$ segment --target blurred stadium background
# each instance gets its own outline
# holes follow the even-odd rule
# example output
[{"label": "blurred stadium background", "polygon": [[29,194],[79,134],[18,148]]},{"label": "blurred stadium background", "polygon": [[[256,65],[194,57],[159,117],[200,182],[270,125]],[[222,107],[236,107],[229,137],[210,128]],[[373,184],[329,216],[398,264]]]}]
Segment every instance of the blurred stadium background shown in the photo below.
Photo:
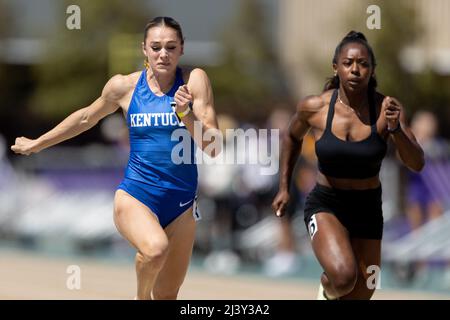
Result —
[{"label": "blurred stadium background", "polygon": [[[204,67],[211,79],[221,128],[277,128],[283,134],[298,98],[320,92],[327,77],[332,76],[331,61],[335,47],[343,36],[352,29],[362,31],[373,46],[378,63],[376,72],[380,91],[400,99],[427,155],[427,166],[420,175],[413,175],[400,165],[392,149],[383,164],[382,173],[385,226],[381,288],[374,298],[387,299],[448,299],[450,295],[450,79],[450,2],[446,0],[374,1],[342,0],[293,0],[171,1],[0,0],[0,299],[126,299],[132,297],[134,285],[133,251],[117,232],[112,221],[112,203],[114,191],[122,177],[128,154],[126,130],[121,114],[111,115],[89,131],[69,141],[29,157],[16,156],[8,149],[17,136],[37,137],[75,110],[91,103],[100,93],[108,78],[117,73],[124,74],[144,68],[140,48],[145,24],[156,15],[169,15],[179,21],[187,38],[181,65]],[[313,185],[315,174],[314,144],[311,137],[306,137],[302,157],[298,162],[292,189],[293,200],[289,216],[280,220],[273,217],[270,204],[277,189],[278,176],[261,176],[257,165],[200,165],[200,208],[204,218],[199,222],[192,264],[180,297],[188,299],[315,299],[321,269],[313,256],[303,222],[302,207],[305,195]],[[65,287],[67,265],[81,265],[83,289],[75,292]],[[73,3],[81,8],[81,30],[68,30],[66,8]],[[381,29],[369,30],[366,25],[368,5],[377,4],[381,10]]]}]

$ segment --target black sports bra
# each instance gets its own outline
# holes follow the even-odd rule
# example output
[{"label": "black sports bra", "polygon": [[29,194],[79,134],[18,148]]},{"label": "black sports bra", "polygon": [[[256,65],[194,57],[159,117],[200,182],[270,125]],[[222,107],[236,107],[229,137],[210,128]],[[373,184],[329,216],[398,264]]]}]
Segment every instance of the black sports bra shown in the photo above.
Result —
[{"label": "black sports bra", "polygon": [[320,139],[315,142],[315,151],[318,158],[318,165],[320,172],[327,176],[338,178],[359,179],[363,179],[373,177],[379,173],[382,161],[386,154],[387,146],[385,140],[381,138],[377,132],[376,125],[376,114],[374,100],[369,98],[371,133],[368,137],[360,141],[345,141],[338,138],[332,133],[332,122],[334,114],[335,105],[338,94],[337,88],[333,93],[329,106],[325,131],[323,133]]}]

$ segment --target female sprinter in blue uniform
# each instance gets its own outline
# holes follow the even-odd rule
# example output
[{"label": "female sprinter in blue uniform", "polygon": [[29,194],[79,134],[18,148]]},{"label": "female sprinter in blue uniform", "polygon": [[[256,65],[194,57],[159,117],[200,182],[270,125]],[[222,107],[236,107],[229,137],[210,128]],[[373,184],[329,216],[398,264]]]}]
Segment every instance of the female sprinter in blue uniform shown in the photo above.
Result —
[{"label": "female sprinter in blue uniform", "polygon": [[324,270],[318,299],[370,299],[376,287],[376,276],[375,272],[379,271],[383,227],[382,204],[382,194],[379,173],[382,161],[385,156],[387,139],[391,139],[397,150],[401,160],[412,171],[420,171],[424,165],[424,153],[406,124],[404,110],[399,101],[376,92],[376,80],[374,76],[376,61],[372,50],[363,34],[352,31],[340,42],[335,51],[333,62],[334,76],[326,86],[324,92],[317,96],[309,96],[300,101],[289,129],[290,134],[286,135],[283,142],[279,191],[272,204],[274,210],[279,217],[284,214],[289,198],[288,188],[294,164],[301,148],[303,137],[311,129],[316,141],[315,145],[319,168],[316,186],[308,196],[305,205],[305,223],[310,234],[313,251]]},{"label": "female sprinter in blue uniform", "polygon": [[[193,208],[197,186],[197,168],[195,162],[194,126],[194,121],[199,121],[202,132],[211,128],[213,135],[218,128],[213,103],[213,96],[209,80],[205,72],[199,68],[185,73],[177,65],[183,50],[184,41],[180,25],[170,17],[157,17],[146,26],[142,48],[146,62],[146,70],[128,75],[116,75],[107,82],[100,97],[89,106],[73,113],[53,129],[37,139],[17,138],[11,149],[17,153],[29,155],[71,138],[94,126],[99,120],[121,108],[126,116],[130,139],[130,155],[124,178],[116,192],[114,202],[114,221],[119,232],[136,249],[137,299],[176,299],[186,274],[192,251],[195,234],[195,219],[193,215]],[[188,152],[188,161],[178,164],[172,160],[172,149],[181,142],[171,139],[174,130],[184,130],[190,141],[181,153]],[[203,141],[202,134],[195,143],[204,150],[211,141]]]}]

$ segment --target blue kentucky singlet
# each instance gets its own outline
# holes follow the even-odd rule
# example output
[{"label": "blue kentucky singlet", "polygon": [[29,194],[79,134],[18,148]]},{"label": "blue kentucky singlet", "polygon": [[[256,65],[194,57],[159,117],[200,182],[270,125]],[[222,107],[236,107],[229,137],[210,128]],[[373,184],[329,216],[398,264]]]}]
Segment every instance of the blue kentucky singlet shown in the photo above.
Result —
[{"label": "blue kentucky singlet", "polygon": [[[147,70],[143,71],[136,85],[129,107],[127,115],[127,124],[129,131],[130,155],[124,178],[141,182],[154,187],[191,192],[195,192],[197,188],[197,167],[195,161],[195,144],[184,124],[179,121],[171,105],[174,101],[174,95],[180,85],[184,84],[181,68],[177,68],[175,82],[169,92],[161,96],[154,95],[147,82]],[[174,148],[186,139],[190,139],[184,145],[188,147],[175,152],[186,159],[184,152],[188,152],[187,157],[190,161],[179,164],[173,161],[172,155]],[[182,137],[172,140],[172,133],[176,130],[184,130]]]}]

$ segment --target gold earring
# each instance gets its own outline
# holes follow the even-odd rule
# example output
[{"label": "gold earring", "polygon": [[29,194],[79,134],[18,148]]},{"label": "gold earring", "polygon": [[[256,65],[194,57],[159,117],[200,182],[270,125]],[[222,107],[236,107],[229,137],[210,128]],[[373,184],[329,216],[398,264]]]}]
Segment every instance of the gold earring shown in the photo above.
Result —
[{"label": "gold earring", "polygon": [[145,58],[144,61],[144,67],[147,69],[149,69],[150,65],[149,66],[148,58]]}]

